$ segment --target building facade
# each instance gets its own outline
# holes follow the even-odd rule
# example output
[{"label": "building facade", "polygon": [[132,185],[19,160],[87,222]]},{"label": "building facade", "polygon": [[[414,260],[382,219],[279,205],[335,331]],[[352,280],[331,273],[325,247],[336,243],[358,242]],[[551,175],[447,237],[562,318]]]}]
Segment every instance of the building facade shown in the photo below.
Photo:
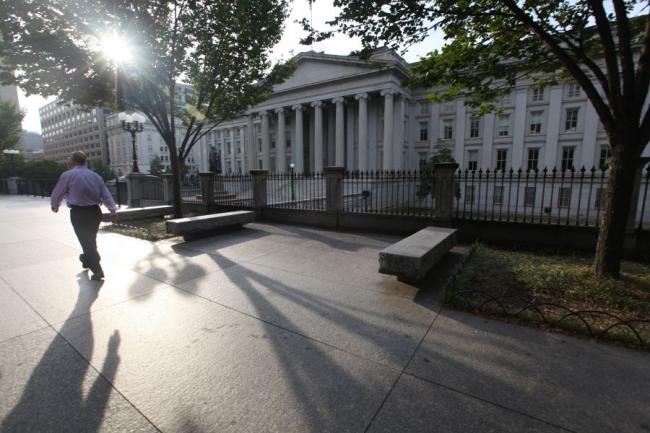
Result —
[{"label": "building facade", "polygon": [[462,168],[472,170],[538,169],[604,168],[609,154],[607,137],[593,107],[580,87],[572,82],[539,88],[526,81],[521,82],[499,102],[500,114],[481,115],[461,100],[432,104],[427,96],[441,88],[408,89],[401,84],[409,73],[409,66],[401,57],[386,49],[380,49],[367,60],[349,56],[328,55],[311,51],[297,55],[297,69],[289,79],[274,87],[272,97],[247,111],[246,115],[220,125],[215,129],[212,145],[221,152],[220,168],[222,172],[239,172],[260,168],[285,173],[292,163],[297,172],[320,171],[327,166],[342,166],[349,170],[373,170],[416,169],[431,157],[437,144],[448,147]]},{"label": "building facade", "polygon": [[[110,167],[117,175],[123,175],[131,173],[133,168],[133,152],[132,137],[130,133],[123,131],[118,114],[113,114],[106,117],[106,128],[107,144],[110,157]],[[150,163],[155,156],[159,157],[165,170],[170,170],[170,161],[169,150],[163,138],[152,124],[145,120],[143,124],[143,132],[136,134],[136,148],[139,172],[144,173],[150,173]],[[208,171],[208,155],[203,155],[202,150],[207,148],[206,137],[194,146],[186,162],[187,176],[195,175],[200,171]],[[177,143],[182,140],[185,130],[178,120],[176,126]]]},{"label": "building facade", "polygon": [[38,109],[42,131],[44,155],[46,159],[62,162],[68,161],[72,152],[80,150],[84,152],[90,161],[99,161],[108,165],[109,156],[106,138],[105,123],[106,116],[110,115],[110,110],[103,108],[95,108],[87,110],[77,105],[56,100]]}]

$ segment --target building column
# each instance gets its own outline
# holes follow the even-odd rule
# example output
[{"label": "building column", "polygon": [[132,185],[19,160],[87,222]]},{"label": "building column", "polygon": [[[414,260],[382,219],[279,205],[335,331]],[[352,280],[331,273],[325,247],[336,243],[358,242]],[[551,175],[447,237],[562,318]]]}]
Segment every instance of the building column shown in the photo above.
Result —
[{"label": "building column", "polygon": [[231,146],[231,153],[230,157],[231,163],[231,173],[235,172],[236,161],[235,154],[235,128],[230,128],[229,131]]},{"label": "building column", "polygon": [[355,112],[353,104],[349,104],[346,109],[345,134],[345,166],[346,170],[354,170],[356,166],[355,164],[354,149],[355,136],[354,132],[355,120]]},{"label": "building column", "polygon": [[247,121],[247,144],[248,166],[248,170],[253,170],[257,168],[257,152],[254,134],[254,123],[253,116],[249,114]]},{"label": "building column", "polygon": [[245,131],[245,126],[241,125],[243,126],[240,126],[240,172],[244,173],[245,171],[246,173],[246,154],[247,156],[246,147],[247,144],[245,139],[246,138]]},{"label": "building column", "polygon": [[456,161],[461,167],[465,166],[464,157],[465,159],[465,151],[464,147],[465,137],[466,108],[464,99],[462,97],[456,101],[456,115],[454,149],[454,157]]},{"label": "building column", "polygon": [[275,110],[277,114],[276,155],[276,169],[278,173],[284,173],[287,171],[286,162],[286,136],[285,117],[283,108],[279,108]]},{"label": "building column", "polygon": [[303,131],[303,106],[299,104],[292,107],[295,113],[294,124],[294,128],[295,136],[293,152],[293,161],[295,165],[295,169],[296,173],[302,173],[304,170],[304,154]]},{"label": "building column", "polygon": [[557,166],[557,158],[558,144],[562,111],[563,85],[552,86],[551,88],[549,97],[548,120],[546,135],[546,142],[544,148],[544,164],[550,171]]},{"label": "building column", "polygon": [[368,170],[368,93],[360,93],[353,98],[359,101],[359,152],[357,156],[359,163],[359,170],[364,171]]},{"label": "building column", "polygon": [[270,170],[270,144],[269,125],[268,112],[263,111],[260,113],[261,121],[262,147],[262,164],[264,170]]},{"label": "building column", "polygon": [[344,114],[344,98],[342,97],[332,98],[332,103],[336,105],[335,132],[335,165],[338,167],[344,167],[345,163],[345,149],[344,145],[345,141]]},{"label": "building column", "polygon": [[598,155],[599,149],[597,148],[598,124],[598,116],[596,111],[592,104],[588,101],[586,105],[586,110],[584,118],[583,137],[581,149],[581,165],[588,169],[590,169],[597,164],[599,153]]},{"label": "building column", "polygon": [[314,115],[315,113],[314,122],[314,172],[323,172],[323,135],[322,112],[322,101],[316,101],[311,104],[314,108]]},{"label": "building column", "polygon": [[528,92],[528,88],[516,90],[515,101],[514,123],[513,132],[513,144],[511,162],[511,167],[515,170],[526,166],[524,159],[524,144],[526,129],[526,120],[528,112],[527,108]]},{"label": "building column", "polygon": [[394,113],[394,96],[396,92],[392,89],[382,90],[380,95],[384,96],[384,117],[383,140],[383,170],[389,170],[393,169],[393,135]]},{"label": "building column", "polygon": [[221,173],[225,175],[226,163],[226,148],[225,144],[226,140],[226,136],[227,130],[225,129],[221,129],[220,132],[220,136],[221,140],[220,145],[220,157]]}]

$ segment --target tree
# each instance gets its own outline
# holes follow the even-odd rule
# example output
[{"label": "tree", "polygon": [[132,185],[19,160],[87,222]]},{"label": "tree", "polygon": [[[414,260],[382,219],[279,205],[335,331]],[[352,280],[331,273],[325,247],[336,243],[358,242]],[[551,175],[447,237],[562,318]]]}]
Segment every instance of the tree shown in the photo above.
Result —
[{"label": "tree", "polygon": [[[650,80],[650,15],[633,17],[635,11],[648,3],[636,0],[613,0],[610,8],[598,0],[565,0],[561,1],[531,0],[524,2],[513,0],[472,0],[404,1],[334,0],[334,4],[342,9],[331,23],[334,29],[362,39],[365,53],[384,42],[395,49],[423,40],[432,29],[443,30],[448,43],[442,49],[433,51],[412,70],[411,86],[448,85],[448,90],[434,98],[465,97],[468,104],[481,107],[485,111],[496,109],[494,101],[521,80],[527,79],[538,85],[558,82],[569,78],[577,82],[590,100],[607,134],[611,153],[607,191],[593,266],[595,274],[618,276],[620,269],[624,238],[632,197],[633,186],[642,151],[650,139],[650,111],[644,104],[647,98]],[[311,32],[304,42],[330,37],[333,31],[315,32],[304,19],[302,24]]]},{"label": "tree", "polygon": [[[105,105],[112,102],[114,107],[142,112],[162,136],[168,148],[174,180],[175,214],[181,216],[180,176],[186,159],[195,143],[222,121],[244,112],[247,108],[267,98],[274,84],[283,80],[293,69],[292,63],[271,65],[269,58],[270,50],[280,39],[287,12],[287,0],[243,0],[234,2],[227,0],[115,0],[110,2],[53,0],[5,0],[0,7],[0,30],[5,41],[0,54],[15,73],[15,79],[10,73],[0,77],[6,82],[17,81],[27,92],[58,96],[88,106]],[[177,84],[182,80],[193,86],[192,94],[177,95]],[[134,50],[133,62],[116,62],[130,48]],[[110,59],[98,49],[102,46],[113,55]],[[179,127],[185,131],[181,134],[176,134]]]},{"label": "tree", "polygon": [[150,163],[150,168],[149,173],[152,175],[158,176],[163,173],[165,168],[160,157],[156,155],[151,158]]},{"label": "tree", "polygon": [[113,178],[110,167],[102,162],[101,160],[95,160],[93,161],[88,161],[88,167],[94,171],[101,176],[104,181],[107,181]]},{"label": "tree", "polygon": [[2,151],[6,149],[14,149],[20,142],[22,134],[22,122],[24,115],[11,100],[6,101],[0,101],[0,155],[2,155]]}]

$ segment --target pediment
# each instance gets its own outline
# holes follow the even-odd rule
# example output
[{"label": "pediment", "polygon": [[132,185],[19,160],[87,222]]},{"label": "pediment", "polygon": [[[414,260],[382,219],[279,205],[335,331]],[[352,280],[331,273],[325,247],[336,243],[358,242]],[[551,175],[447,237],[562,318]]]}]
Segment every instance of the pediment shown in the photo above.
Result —
[{"label": "pediment", "polygon": [[376,63],[357,61],[341,61],[325,59],[306,58],[298,59],[298,64],[292,76],[283,83],[274,86],[273,91],[276,92],[322,83],[326,83],[348,77],[358,76],[374,72],[382,67]]}]

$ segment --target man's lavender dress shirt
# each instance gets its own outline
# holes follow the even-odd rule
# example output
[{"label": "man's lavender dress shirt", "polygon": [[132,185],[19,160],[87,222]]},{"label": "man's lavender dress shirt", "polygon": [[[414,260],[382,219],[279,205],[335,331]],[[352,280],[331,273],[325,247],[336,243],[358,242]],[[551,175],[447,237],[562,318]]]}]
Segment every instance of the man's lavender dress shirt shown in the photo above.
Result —
[{"label": "man's lavender dress shirt", "polygon": [[106,187],[101,177],[96,173],[92,171],[85,166],[76,166],[64,172],[60,177],[51,195],[51,205],[53,209],[59,208],[64,197],[68,206],[87,206],[98,205],[103,203],[113,214],[117,208],[110,193]]}]

